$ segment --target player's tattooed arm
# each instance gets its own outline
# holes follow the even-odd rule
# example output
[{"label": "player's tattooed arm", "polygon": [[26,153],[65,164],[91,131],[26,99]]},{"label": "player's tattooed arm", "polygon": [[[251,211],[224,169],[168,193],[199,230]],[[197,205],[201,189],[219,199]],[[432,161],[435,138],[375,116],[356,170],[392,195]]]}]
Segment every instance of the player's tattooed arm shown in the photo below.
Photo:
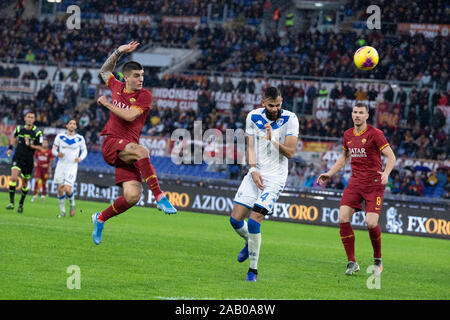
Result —
[{"label": "player's tattooed arm", "polygon": [[106,83],[109,77],[112,73],[115,67],[115,66],[121,55],[121,52],[117,48],[112,55],[108,58],[102,66],[100,71],[100,75],[105,82]]},{"label": "player's tattooed arm", "polygon": [[114,69],[117,62],[123,53],[130,53],[135,50],[140,43],[139,43],[135,41],[131,41],[129,44],[123,45],[118,48],[114,52],[105,62],[101,68],[100,73],[100,75],[105,82],[106,83],[109,77],[112,73]]}]

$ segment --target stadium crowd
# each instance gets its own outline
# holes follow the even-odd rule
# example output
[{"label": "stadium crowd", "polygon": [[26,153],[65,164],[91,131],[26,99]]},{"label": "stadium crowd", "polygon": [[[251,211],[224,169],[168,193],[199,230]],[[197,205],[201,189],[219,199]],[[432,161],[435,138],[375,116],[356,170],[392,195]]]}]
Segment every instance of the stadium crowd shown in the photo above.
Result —
[{"label": "stadium crowd", "polygon": [[[0,27],[0,57],[10,57],[11,61],[19,60],[30,62],[50,61],[68,66],[76,65],[99,67],[103,61],[104,57],[120,44],[135,39],[147,45],[158,45],[166,47],[189,48],[199,48],[202,53],[202,57],[188,67],[191,69],[207,71],[240,72],[250,75],[259,74],[287,74],[295,76],[307,76],[353,78],[369,77],[379,79],[419,82],[430,85],[434,82],[443,90],[447,90],[449,78],[449,44],[448,37],[437,36],[433,38],[427,38],[421,34],[411,35],[397,33],[392,35],[387,35],[380,31],[365,31],[360,35],[356,32],[313,31],[299,32],[288,31],[284,37],[275,30],[261,30],[248,25],[232,29],[219,24],[212,26],[201,24],[197,27],[191,26],[180,26],[158,23],[156,27],[144,24],[109,25],[102,22],[83,21],[83,32],[67,29],[63,20],[50,23],[47,19],[41,22],[36,19],[17,20],[10,18]],[[380,64],[368,74],[353,67],[351,63],[354,49],[368,43],[384,54]],[[105,2],[98,1],[88,4],[92,6],[102,6]],[[152,6],[157,2],[144,0],[147,6]],[[179,1],[178,8],[190,2]],[[199,8],[205,1],[197,1]],[[237,5],[242,1],[230,1]],[[259,0],[259,6],[264,4]]]},{"label": "stadium crowd", "polygon": [[[435,171],[425,168],[407,168],[394,169],[389,178],[389,182],[386,187],[386,192],[397,195],[428,197],[450,199],[450,170],[446,167],[440,167]],[[320,174],[327,171],[326,164],[322,162],[322,165],[318,166],[292,163],[286,185],[286,187],[295,188],[309,187],[318,188],[325,188],[343,190],[347,185],[351,175],[351,170],[346,168],[343,172],[338,173],[323,185],[318,185],[317,180]]]},{"label": "stadium crowd", "polygon": [[[107,2],[99,0],[88,1],[86,0],[73,0],[69,3],[79,5],[81,12],[98,13],[110,13],[133,14],[150,14],[155,17],[166,16],[193,16],[206,17],[208,13],[208,5],[212,4],[212,11],[216,11],[222,13],[225,6],[227,5],[228,17],[234,17],[240,13],[244,13],[244,17],[261,18],[264,5],[266,1],[262,0],[216,0],[212,1],[204,0],[156,0],[152,1],[138,0],[133,3],[133,6],[130,6],[130,2],[126,0],[116,0]],[[60,8],[65,11],[67,3]]]},{"label": "stadium crowd", "polygon": [[[222,82],[204,77],[202,81],[180,75],[169,75],[160,79],[146,69],[145,87],[183,88],[202,91],[197,101],[198,111],[154,107],[142,132],[147,135],[169,137],[177,127],[193,130],[193,121],[202,119],[204,128],[215,128],[221,130],[243,128],[245,124],[244,104],[240,100],[232,102],[230,113],[219,113],[210,92],[216,91],[246,93],[257,93],[263,90],[261,79],[254,74],[285,74],[301,76],[356,78],[368,76],[351,65],[352,57],[355,47],[367,44],[377,47],[383,54],[380,64],[368,75],[375,79],[413,81],[418,84],[408,92],[391,88],[382,94],[372,86],[366,91],[349,83],[339,83],[329,92],[320,86],[296,87],[287,80],[280,88],[287,109],[294,111],[294,99],[304,115],[299,117],[301,136],[341,137],[344,131],[351,126],[351,107],[338,105],[339,98],[373,101],[380,97],[388,103],[389,111],[399,119],[396,123],[386,122],[380,126],[398,157],[443,160],[448,159],[450,152],[450,139],[444,128],[446,119],[437,105],[448,105],[449,42],[447,37],[426,38],[422,35],[386,34],[376,31],[359,33],[326,31],[288,32],[283,37],[273,29],[264,31],[250,26],[241,26],[239,30],[218,25],[210,26],[203,24],[197,27],[166,25],[159,23],[154,28],[144,24],[110,25],[84,21],[82,31],[68,31],[62,19],[51,23],[47,20],[8,18],[0,28],[0,57],[10,57],[6,63],[0,63],[0,77],[64,81],[74,83],[90,83],[94,75],[87,70],[80,76],[76,69],[82,67],[99,67],[111,51],[118,45],[134,39],[149,45],[184,48],[199,48],[202,53],[202,57],[188,67],[193,70],[245,73],[236,85],[227,78]],[[99,134],[108,117],[106,109],[98,107],[95,101],[77,104],[78,91],[69,85],[59,99],[50,81],[34,98],[26,96],[16,100],[4,95],[0,98],[0,114],[3,124],[19,124],[25,111],[35,110],[38,126],[62,127],[71,116],[79,120],[79,133],[85,136],[88,145],[98,147],[101,141]],[[71,2],[79,4],[84,12],[126,13],[135,14],[150,12],[159,20],[162,15],[205,16],[209,1],[140,1],[129,10],[127,1],[115,0],[111,2],[79,0]],[[405,22],[416,20],[426,23],[447,21],[449,7],[441,1],[427,4],[416,1],[407,7],[399,1],[381,1],[380,5],[388,7],[389,22]],[[443,184],[443,172],[413,172],[394,172],[389,188],[392,193],[421,195],[430,187]],[[271,7],[270,1],[219,0],[212,3],[220,6],[227,5],[231,13],[243,12],[246,18],[261,18],[263,11]],[[297,186],[313,186],[319,169],[294,165],[289,178],[291,184]],[[325,122],[313,117],[312,102],[316,97],[330,97],[330,114]],[[56,73],[49,74],[44,65],[36,74],[31,71],[21,74],[16,61],[34,64],[45,62],[59,65]],[[348,179],[345,173],[335,177],[325,186],[340,189],[346,186]],[[355,14],[363,1],[347,2],[344,8],[347,15]],[[245,172],[233,167],[231,176],[238,178]],[[63,73],[60,66],[71,66],[73,71]],[[369,122],[373,124],[376,117],[372,108]],[[430,89],[436,83],[438,90],[430,96]],[[392,15],[396,10],[405,14]]]},{"label": "stadium crowd", "polygon": [[[384,100],[390,102],[392,110],[401,110],[399,126],[386,125],[381,127],[397,156],[420,159],[447,160],[450,153],[450,138],[444,129],[446,118],[436,106],[448,102],[450,93],[437,92],[431,99],[431,112],[425,117],[421,97],[427,101],[425,93],[414,88],[408,94],[401,89],[395,96],[388,90],[383,95]],[[251,86],[235,85],[226,81],[219,84],[217,80],[197,82],[191,78],[178,75],[170,75],[157,82],[160,86],[196,89],[202,88],[203,90],[198,99],[198,110],[182,111],[178,108],[161,108],[154,104],[142,133],[145,135],[169,137],[176,128],[185,128],[193,133],[194,120],[202,120],[203,130],[214,128],[220,130],[243,128],[246,122],[243,101],[233,101],[230,113],[221,113],[217,111],[214,99],[210,96],[211,90],[231,90],[231,92],[248,92]],[[108,117],[107,109],[98,107],[95,101],[77,106],[77,93],[70,85],[59,100],[49,82],[34,98],[12,99],[5,95],[0,98],[0,115],[3,124],[15,124],[21,122],[23,114],[28,110],[36,111],[37,126],[63,127],[70,117],[75,117],[79,123],[79,133],[85,136],[87,144],[93,149],[98,149],[102,139],[99,134]],[[351,108],[345,107],[340,110],[332,107],[330,117],[325,122],[310,116],[299,116],[300,131],[303,138],[308,140],[308,136],[325,137],[341,137],[346,129],[352,126],[351,119]],[[428,179],[434,174],[441,187],[445,172],[419,172],[420,175],[413,171],[393,172],[390,188],[391,193],[411,195],[417,192],[422,195],[428,185],[432,190],[434,178]],[[311,171],[299,166],[291,170],[289,181],[290,186],[318,187],[313,180],[319,172],[318,167]],[[334,178],[324,187],[342,189],[346,185],[348,178],[345,173]],[[332,101],[344,95],[345,90],[352,90],[351,86],[337,86],[329,93]],[[246,172],[242,169],[237,171],[235,166],[229,166],[230,176],[238,179]],[[419,188],[417,177],[422,181]],[[242,78],[242,83],[250,79]],[[369,123],[373,123],[373,118],[369,118]]]},{"label": "stadium crowd", "polygon": [[372,5],[378,5],[385,14],[383,16],[383,21],[391,23],[425,23],[448,24],[450,23],[450,4],[442,0],[426,1],[410,1],[406,2],[399,0],[350,0],[346,7],[354,12],[361,11],[359,18],[362,20],[367,20],[369,14],[359,8],[366,8]]},{"label": "stadium crowd", "polygon": [[[402,89],[395,93],[392,87],[383,93],[379,92],[372,87],[367,91],[348,83],[337,83],[330,92],[318,86],[312,85],[305,89],[301,87],[297,89],[291,82],[279,87],[283,95],[285,108],[292,111],[294,98],[298,100],[300,105],[310,103],[312,109],[312,101],[322,95],[330,97],[330,113],[326,122],[309,115],[299,117],[300,131],[303,136],[341,137],[346,129],[352,126],[351,119],[351,108],[346,105],[339,107],[336,101],[341,98],[374,101],[377,97],[382,99],[389,104],[389,111],[398,118],[396,122],[383,122],[380,127],[390,141],[395,153],[400,156],[405,155],[411,158],[424,158],[436,160],[446,160],[450,153],[450,140],[444,129],[446,118],[437,105],[448,105],[450,93],[437,90],[431,97],[428,87],[418,88],[414,87],[408,92]],[[162,78],[147,77],[145,85],[152,87],[181,88],[201,91],[197,99],[198,111],[181,112],[177,109],[165,109],[154,106],[150,116],[150,122],[144,128],[144,133],[159,136],[169,136],[174,129],[179,127],[192,129],[192,119],[201,119],[206,127],[222,130],[242,128],[245,123],[244,103],[240,100],[231,102],[231,111],[225,114],[218,112],[215,99],[211,95],[212,91],[243,93],[261,92],[263,88],[260,79],[242,78],[236,85],[227,77],[220,83],[216,77],[212,80],[207,77],[197,78],[179,75],[169,75]],[[93,102],[90,106],[77,106],[78,91],[72,86],[68,85],[62,96],[58,99],[50,82],[39,91],[34,99],[28,98],[13,100],[4,95],[0,100],[2,121],[6,124],[21,121],[20,116],[28,108],[38,112],[37,123],[43,126],[60,126],[73,110],[78,110],[74,116],[88,118],[91,123],[86,130],[95,132],[105,123],[107,116],[105,110],[97,108]],[[89,82],[93,75],[87,70],[81,78],[73,77],[73,73],[68,74],[65,80],[78,83]],[[45,67],[35,75],[31,72],[26,72],[20,79],[35,78],[45,71]],[[375,122],[375,114],[372,108],[369,122],[378,126]],[[0,65],[0,77],[7,75],[4,68]],[[59,77],[58,70],[47,78]]]}]

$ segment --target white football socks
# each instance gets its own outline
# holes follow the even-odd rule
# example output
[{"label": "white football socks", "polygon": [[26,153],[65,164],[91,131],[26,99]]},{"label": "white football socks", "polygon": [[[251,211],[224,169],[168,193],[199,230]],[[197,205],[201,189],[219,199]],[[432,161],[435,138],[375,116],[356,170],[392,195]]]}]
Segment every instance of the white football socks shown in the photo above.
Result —
[{"label": "white football socks", "polygon": [[240,228],[235,230],[246,242],[248,241],[248,237],[249,235],[247,222],[244,219],[244,225]]},{"label": "white football socks", "polygon": [[257,270],[257,266],[259,257],[259,253],[261,244],[261,233],[249,233],[248,236],[248,247],[250,263],[250,268],[253,269]]},{"label": "white football socks", "polygon": [[58,196],[58,200],[60,208],[60,212],[63,216],[65,213],[65,197],[67,197],[63,194],[62,196]]},{"label": "white football socks", "polygon": [[70,205],[73,206],[75,205],[75,201],[74,192],[72,192],[72,194],[68,196],[69,202],[70,200]]}]

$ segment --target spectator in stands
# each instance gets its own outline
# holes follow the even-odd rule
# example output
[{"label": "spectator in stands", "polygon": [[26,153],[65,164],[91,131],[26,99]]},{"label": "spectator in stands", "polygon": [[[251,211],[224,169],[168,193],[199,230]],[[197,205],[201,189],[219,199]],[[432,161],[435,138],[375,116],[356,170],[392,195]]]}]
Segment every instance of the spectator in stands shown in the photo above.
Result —
[{"label": "spectator in stands", "polygon": [[31,49],[29,49],[25,57],[25,61],[27,61],[29,63],[33,63],[35,60],[35,56]]},{"label": "spectator in stands", "polygon": [[241,98],[237,96],[237,100],[233,100],[231,107],[232,109],[232,114],[234,119],[238,119],[241,115],[244,109],[244,104]]},{"label": "spectator in stands", "polygon": [[14,64],[14,66],[10,68],[9,66],[7,67],[5,72],[5,76],[10,78],[14,78],[18,79],[20,76],[20,69],[17,64]]},{"label": "spectator in stands", "polygon": [[245,93],[247,89],[247,82],[245,78],[241,78],[241,79],[238,84],[236,88],[239,93]]},{"label": "spectator in stands", "polygon": [[78,69],[74,66],[73,65],[71,72],[68,74],[67,79],[71,82],[78,82],[79,76],[77,70]]},{"label": "spectator in stands", "polygon": [[391,193],[396,194],[400,194],[402,191],[402,187],[401,189],[402,184],[399,176],[397,174],[394,179],[393,188],[392,186]]},{"label": "spectator in stands", "polygon": [[31,71],[25,72],[22,76],[22,80],[36,80],[37,78],[35,74],[30,70]]},{"label": "spectator in stands", "polygon": [[90,71],[86,68],[84,73],[83,74],[81,78],[81,82],[84,83],[82,82],[90,84],[92,80],[92,75]]},{"label": "spectator in stands", "polygon": [[221,91],[228,92],[232,92],[234,90],[234,86],[233,83],[230,78],[226,77],[224,77],[224,79],[222,83],[221,90]]},{"label": "spectator in stands", "polygon": [[65,75],[63,71],[61,70],[61,66],[62,65],[58,64],[57,68],[54,73],[52,79],[54,81],[64,81],[65,77]]},{"label": "spectator in stands", "polygon": [[416,176],[410,183],[408,187],[408,195],[421,196],[423,195],[424,187],[421,180],[419,176]]},{"label": "spectator in stands", "polygon": [[37,76],[39,80],[43,80],[47,79],[48,75],[48,73],[46,69],[45,70],[45,65],[42,65],[40,70],[38,72]]}]

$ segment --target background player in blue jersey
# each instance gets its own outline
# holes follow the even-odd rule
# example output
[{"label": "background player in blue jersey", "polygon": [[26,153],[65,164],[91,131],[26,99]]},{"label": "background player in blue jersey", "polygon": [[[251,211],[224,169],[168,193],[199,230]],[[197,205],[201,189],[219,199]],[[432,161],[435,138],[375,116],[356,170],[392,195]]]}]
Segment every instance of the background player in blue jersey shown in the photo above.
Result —
[{"label": "background player in blue jersey", "polygon": [[70,216],[74,216],[75,212],[75,198],[73,190],[77,175],[78,165],[87,155],[87,150],[84,137],[76,133],[77,125],[76,120],[70,119],[66,125],[67,131],[56,136],[52,149],[53,156],[58,157],[58,162],[55,170],[54,181],[58,186],[58,198],[60,209],[60,213],[57,217],[61,218],[65,216],[65,203],[66,197],[70,200]]}]

